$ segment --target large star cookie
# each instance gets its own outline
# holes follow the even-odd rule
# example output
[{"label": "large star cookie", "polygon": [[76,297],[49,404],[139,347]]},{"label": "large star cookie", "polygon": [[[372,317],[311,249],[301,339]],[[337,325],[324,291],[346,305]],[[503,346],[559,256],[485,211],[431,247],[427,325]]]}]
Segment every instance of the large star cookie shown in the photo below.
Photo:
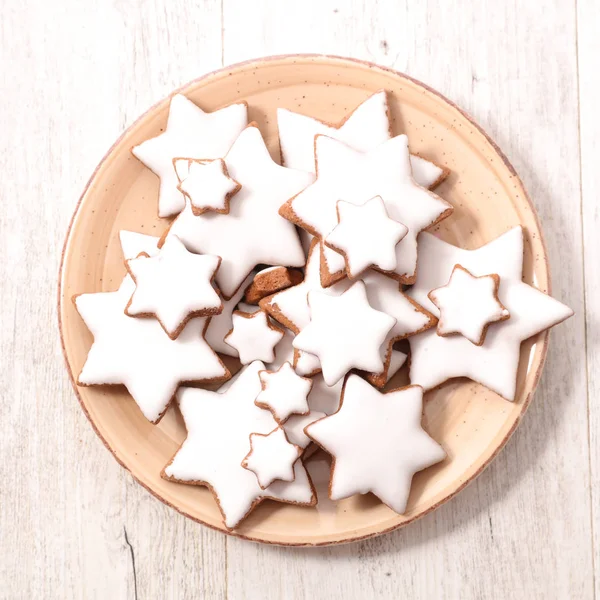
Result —
[{"label": "large star cookie", "polygon": [[258,407],[253,403],[261,388],[258,372],[264,369],[264,365],[258,361],[246,367],[227,385],[225,391],[217,392],[194,388],[181,388],[177,396],[188,433],[186,440],[162,473],[165,479],[182,483],[208,486],[215,496],[227,528],[233,529],[245,518],[256,505],[266,498],[308,506],[316,504],[316,497],[309,478],[301,461],[294,463],[294,482],[276,481],[265,490],[261,489],[255,474],[242,467],[241,462],[248,452],[249,435],[253,433],[267,434],[278,426],[270,412]]},{"label": "large star cookie", "polygon": [[400,515],[405,512],[414,473],[444,460],[446,453],[421,427],[423,390],[417,386],[411,386],[382,394],[357,375],[349,375],[345,381],[340,407],[337,412],[306,427],[306,432],[310,438],[333,456],[330,486],[330,497],[334,500],[340,500],[356,494],[373,493],[385,504]]},{"label": "large star cookie", "polygon": [[[369,97],[335,126],[279,107],[277,113],[279,136],[283,164],[291,168],[315,173],[314,140],[316,135],[325,135],[338,140],[359,151],[366,152],[375,148],[390,138],[389,109],[386,90],[380,90]],[[420,185],[427,188],[433,188],[444,180],[448,171],[417,155],[410,156],[414,180]]]},{"label": "large star cookie", "polygon": [[[283,205],[279,212],[288,219],[322,240],[328,236],[338,223],[336,208],[339,199],[360,206],[377,195],[383,199],[388,215],[408,228],[407,234],[396,246],[396,260],[395,277],[404,283],[414,283],[417,258],[417,236],[420,231],[437,223],[451,214],[453,209],[451,205],[423,187],[417,185],[412,176],[406,135],[401,135],[393,138],[367,153],[359,152],[336,140],[325,136],[317,136],[315,143],[315,153],[318,166],[316,181]],[[345,268],[344,256],[324,246],[321,278],[326,287],[343,277]]]},{"label": "large star cookie", "polygon": [[225,158],[229,174],[242,186],[231,205],[229,214],[206,213],[195,216],[188,201],[184,209],[171,225],[167,235],[177,235],[192,252],[221,256],[222,262],[216,277],[217,284],[226,300],[233,295],[253,268],[259,264],[290,266],[304,266],[305,258],[295,227],[278,214],[279,206],[288,198],[295,195],[312,182],[313,175],[279,166],[271,158],[258,128],[253,123],[242,132]]},{"label": "large star cookie", "polygon": [[181,382],[207,382],[222,381],[229,378],[229,371],[202,338],[208,318],[201,317],[190,320],[175,341],[170,339],[156,320],[129,317],[125,313],[125,308],[136,286],[130,276],[126,276],[118,291],[83,294],[74,297],[75,306],[95,339],[77,381],[81,385],[124,384],[146,418],[154,423],[158,422],[166,410]]},{"label": "large star cookie", "polygon": [[417,284],[407,293],[437,316],[440,312],[428,297],[429,292],[447,284],[455,265],[459,264],[477,276],[493,273],[499,276],[498,298],[510,315],[509,319],[491,326],[482,346],[476,346],[463,336],[441,337],[433,329],[410,338],[411,353],[410,380],[426,389],[431,389],[454,377],[467,377],[482,384],[511,402],[515,397],[521,342],[571,316],[573,312],[570,308],[538,290],[522,282],[523,248],[523,235],[521,227],[515,227],[498,238],[476,250],[464,250],[441,240],[430,234],[422,233],[419,239],[419,259]]},{"label": "large star cookie", "polygon": [[180,157],[207,159],[221,158],[226,154],[237,137],[247,124],[247,107],[245,103],[234,104],[210,113],[206,113],[183,95],[177,94],[171,98],[168,120],[164,132],[153,138],[147,140],[132,149],[132,153],[160,178],[159,206],[158,213],[161,218],[179,213],[184,207],[184,197],[178,189],[178,180],[173,165],[173,159]]}]

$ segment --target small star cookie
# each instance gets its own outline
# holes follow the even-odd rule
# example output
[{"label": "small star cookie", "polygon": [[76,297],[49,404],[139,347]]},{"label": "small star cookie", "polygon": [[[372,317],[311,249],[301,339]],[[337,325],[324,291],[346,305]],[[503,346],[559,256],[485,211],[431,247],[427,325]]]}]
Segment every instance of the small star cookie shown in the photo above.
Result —
[{"label": "small star cookie", "polygon": [[280,423],[285,421],[290,415],[295,414],[306,415],[309,411],[307,399],[313,384],[312,380],[298,375],[289,362],[284,362],[277,371],[263,371],[259,373],[262,389],[255,402],[259,407],[271,410],[275,419]]},{"label": "small star cookie", "polygon": [[326,246],[340,253],[344,256],[347,274],[352,280],[369,267],[373,266],[384,272],[393,272],[397,265],[396,252],[396,245],[406,236],[408,229],[402,224],[389,218],[383,200],[379,197],[375,197],[361,205],[340,201],[337,204],[338,224],[325,239]]},{"label": "small star cookie", "polygon": [[233,326],[231,331],[225,336],[224,341],[238,351],[240,361],[243,365],[259,360],[269,363],[274,361],[275,357],[274,349],[284,336],[284,331],[271,323],[267,313],[261,310],[251,314],[238,311],[233,312]]},{"label": "small star cookie", "polygon": [[381,348],[389,332],[396,323],[396,319],[371,307],[368,300],[364,282],[358,281],[340,296],[332,296],[324,292],[310,291],[308,299],[312,321],[293,339],[293,347],[317,356],[320,360],[324,379],[328,385],[333,385],[338,381],[352,368],[373,372],[380,372],[384,367],[381,352]]},{"label": "small star cookie", "polygon": [[234,104],[208,114],[181,94],[176,94],[171,99],[167,123],[164,132],[132,148],[131,153],[160,178],[160,188],[158,206],[159,217],[166,217],[179,213],[185,206],[184,197],[177,187],[178,179],[173,166],[173,158],[184,157],[207,159],[220,158],[224,156],[247,124],[247,107],[245,103]]},{"label": "small star cookie", "polygon": [[484,275],[476,278],[466,269],[460,265],[455,265],[447,285],[431,291],[428,296],[432,303],[439,309],[440,313],[437,330],[438,335],[445,336],[460,334],[477,346],[483,345],[488,328],[493,323],[506,320],[510,317],[508,310],[501,304],[498,298],[498,291],[500,280],[497,274]]},{"label": "small star cookie", "polygon": [[220,258],[216,256],[191,254],[176,236],[169,238],[157,254],[152,257],[142,253],[136,258],[126,261],[126,266],[136,285],[135,291],[125,309],[126,314],[132,317],[155,317],[172,340],[176,339],[191,317],[215,315],[222,310],[222,300],[211,283],[220,263]]},{"label": "small star cookie", "polygon": [[330,499],[340,500],[356,494],[372,493],[391,509],[400,514],[405,512],[410,491],[412,479],[415,473],[443,460],[447,454],[421,427],[423,390],[418,386],[411,386],[382,393],[371,386],[359,376],[351,374],[345,380],[340,407],[337,412],[306,427],[306,434],[333,457],[330,480]]},{"label": "small star cookie", "polygon": [[250,451],[242,461],[242,467],[253,472],[256,476],[260,487],[264,490],[277,480],[288,482],[294,481],[294,464],[298,459],[303,451],[300,447],[289,442],[285,432],[280,426],[267,434],[250,433]]},{"label": "small star cookie", "polygon": [[[196,216],[209,211],[221,214],[229,214],[229,201],[241,188],[240,184],[230,177],[225,162],[221,159],[207,160],[176,158],[173,162],[176,174],[185,173],[185,177],[179,181],[178,189],[189,199],[192,211]],[[183,162],[186,168],[179,166]]]}]

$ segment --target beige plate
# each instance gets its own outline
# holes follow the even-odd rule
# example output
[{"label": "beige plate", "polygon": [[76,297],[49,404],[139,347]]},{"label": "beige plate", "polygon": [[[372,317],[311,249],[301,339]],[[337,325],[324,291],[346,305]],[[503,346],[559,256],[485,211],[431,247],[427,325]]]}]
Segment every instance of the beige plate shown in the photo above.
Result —
[{"label": "beige plate", "polygon": [[[203,77],[180,90],[208,112],[241,100],[248,101],[250,119],[257,121],[274,157],[279,156],[275,108],[284,107],[335,123],[373,92],[383,89],[389,90],[394,133],[407,133],[413,150],[451,169],[451,175],[437,190],[456,207],[453,215],[438,228],[443,239],[469,249],[478,247],[520,223],[526,228],[525,280],[548,292],[549,276],[546,255],[537,218],[519,178],[497,147],[472,120],[439,94],[404,75],[366,63],[332,57],[312,56],[285,56],[241,64]],[[478,475],[505,443],[520,420],[538,382],[547,347],[547,334],[542,334],[522,345],[517,399],[513,404],[467,380],[457,380],[426,396],[424,426],[447,451],[448,460],[415,476],[406,515],[398,516],[371,496],[355,497],[335,504],[326,499],[327,471],[323,457],[310,460],[320,501],[318,508],[302,508],[267,501],[260,505],[233,535],[264,542],[291,545],[315,545],[348,542],[395,529],[423,515],[450,498]],[[59,318],[65,356],[72,379],[80,372],[93,338],[72,306],[71,297],[77,293],[116,290],[125,272],[118,239],[118,230],[127,229],[160,236],[168,222],[156,218],[158,178],[131,156],[130,147],[162,131],[168,114],[168,99],[151,108],[113,146],[92,177],[77,207],[65,245],[59,291]],[[224,531],[215,501],[208,489],[163,481],[158,475],[186,436],[182,419],[173,406],[157,427],[147,422],[126,392],[118,387],[75,387],[76,395],[98,434],[117,459],[135,478],[159,499],[191,518]]]}]

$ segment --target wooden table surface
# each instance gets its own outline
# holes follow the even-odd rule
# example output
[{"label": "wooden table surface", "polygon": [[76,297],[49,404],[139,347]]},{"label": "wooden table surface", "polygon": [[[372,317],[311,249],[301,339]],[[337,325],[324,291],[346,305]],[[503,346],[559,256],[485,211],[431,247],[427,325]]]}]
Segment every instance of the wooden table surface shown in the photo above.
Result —
[{"label": "wooden table surface", "polygon": [[[596,0],[498,1],[434,0],[302,0],[3,0],[0,6],[0,306],[0,391],[4,405],[0,413],[0,598],[224,598],[257,600],[264,598],[580,599],[600,597],[600,367],[598,322],[600,298],[600,246],[598,200],[600,185],[600,3]],[[478,480],[439,510],[401,531],[358,544],[324,549],[290,549],[262,546],[230,538],[185,519],[144,491],[104,448],[79,407],[69,383],[60,350],[56,312],[56,286],[61,247],[76,201],[93,169],[114,140],[138,115],[178,86],[206,72],[247,58],[294,52],[319,52],[362,58],[401,70],[437,89],[474,116],[505,152],[528,188],[543,225],[552,266],[554,295],[574,308],[576,316],[553,331],[547,365],[534,402],[508,446]]]}]

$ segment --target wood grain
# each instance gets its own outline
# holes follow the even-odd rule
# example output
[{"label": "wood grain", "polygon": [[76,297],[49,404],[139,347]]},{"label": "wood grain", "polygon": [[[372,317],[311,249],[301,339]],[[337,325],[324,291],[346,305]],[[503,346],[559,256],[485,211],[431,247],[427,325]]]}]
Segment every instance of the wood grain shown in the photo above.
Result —
[{"label": "wood grain", "polygon": [[[272,0],[257,1],[61,0],[6,0],[0,21],[1,160],[0,263],[0,345],[4,432],[0,438],[0,598],[244,598],[396,598],[594,598],[594,555],[599,596],[600,435],[598,327],[600,243],[598,239],[598,65],[598,4],[593,0],[548,1],[541,11],[536,3],[409,2],[356,0],[283,3]],[[231,539],[191,523],[156,501],[121,469],[97,439],[76,402],[66,376],[58,342],[55,312],[55,286],[62,240],[78,196],[97,162],[122,130],[145,109],[179,84],[226,63],[267,54],[312,51],[354,56],[392,66],[430,84],[470,112],[499,143],[523,179],[540,214],[553,267],[553,294],[576,309],[577,316],[553,332],[550,356],[537,397],[513,439],[490,468],[450,504],[403,531],[360,544],[321,550],[294,550],[260,546]]]}]

